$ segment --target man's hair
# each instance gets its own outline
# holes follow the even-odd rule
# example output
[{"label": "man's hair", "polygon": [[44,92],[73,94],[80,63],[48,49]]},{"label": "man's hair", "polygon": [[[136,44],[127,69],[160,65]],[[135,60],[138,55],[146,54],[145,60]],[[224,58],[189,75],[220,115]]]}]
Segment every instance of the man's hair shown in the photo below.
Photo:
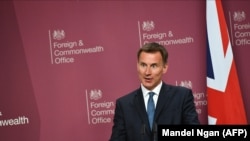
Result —
[{"label": "man's hair", "polygon": [[167,64],[168,58],[168,52],[165,47],[157,43],[153,42],[151,43],[147,43],[145,44],[138,50],[137,55],[137,59],[139,60],[140,55],[142,52],[151,53],[160,52],[163,60],[164,65],[165,64]]}]

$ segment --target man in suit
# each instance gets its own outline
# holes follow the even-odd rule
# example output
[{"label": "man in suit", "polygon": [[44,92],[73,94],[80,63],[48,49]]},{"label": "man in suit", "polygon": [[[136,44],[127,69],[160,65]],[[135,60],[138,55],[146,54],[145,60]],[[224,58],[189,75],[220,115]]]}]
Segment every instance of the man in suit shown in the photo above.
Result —
[{"label": "man in suit", "polygon": [[[174,125],[196,125],[200,124],[194,103],[194,99],[193,95],[192,90],[184,87],[170,85],[163,82],[162,77],[167,71],[168,67],[167,60],[168,62],[168,53],[164,46],[157,43],[147,43],[141,47],[137,53],[137,69],[139,77],[141,84],[139,88],[128,94],[117,99],[116,104],[114,119],[113,120],[114,124],[112,128],[112,133],[109,141],[150,141],[157,140],[157,124]],[[152,108],[148,105],[149,97],[149,92],[153,92],[153,108],[153,116],[149,117],[147,111]],[[153,120],[151,123],[149,120],[151,117]],[[152,104],[152,97],[150,102]]]}]

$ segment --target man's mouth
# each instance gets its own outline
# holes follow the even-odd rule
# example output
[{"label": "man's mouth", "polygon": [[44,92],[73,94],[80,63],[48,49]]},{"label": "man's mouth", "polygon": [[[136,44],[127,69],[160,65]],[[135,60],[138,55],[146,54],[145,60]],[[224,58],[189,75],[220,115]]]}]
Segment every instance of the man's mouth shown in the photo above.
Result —
[{"label": "man's mouth", "polygon": [[149,82],[153,79],[151,78],[145,78],[146,83],[147,82]]}]

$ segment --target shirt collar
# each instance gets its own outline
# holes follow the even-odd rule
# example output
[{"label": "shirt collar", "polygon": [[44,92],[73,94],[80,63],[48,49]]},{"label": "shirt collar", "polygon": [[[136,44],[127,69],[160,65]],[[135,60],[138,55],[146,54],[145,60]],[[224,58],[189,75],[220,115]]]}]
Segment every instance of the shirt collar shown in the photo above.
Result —
[{"label": "shirt collar", "polygon": [[144,97],[146,97],[149,92],[154,92],[156,96],[157,95],[158,96],[160,92],[160,90],[162,86],[162,81],[151,91],[147,89],[141,84],[141,89]]}]

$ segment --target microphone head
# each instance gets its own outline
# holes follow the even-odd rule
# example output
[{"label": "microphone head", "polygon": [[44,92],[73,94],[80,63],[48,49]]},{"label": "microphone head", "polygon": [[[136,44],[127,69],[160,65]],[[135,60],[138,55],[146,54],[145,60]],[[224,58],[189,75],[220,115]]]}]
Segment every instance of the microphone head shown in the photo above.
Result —
[{"label": "microphone head", "polygon": [[141,134],[144,135],[146,131],[145,132],[146,125],[144,124],[142,124],[141,130]]},{"label": "microphone head", "polygon": [[155,121],[153,127],[153,132],[157,132],[158,129],[157,124]]}]

